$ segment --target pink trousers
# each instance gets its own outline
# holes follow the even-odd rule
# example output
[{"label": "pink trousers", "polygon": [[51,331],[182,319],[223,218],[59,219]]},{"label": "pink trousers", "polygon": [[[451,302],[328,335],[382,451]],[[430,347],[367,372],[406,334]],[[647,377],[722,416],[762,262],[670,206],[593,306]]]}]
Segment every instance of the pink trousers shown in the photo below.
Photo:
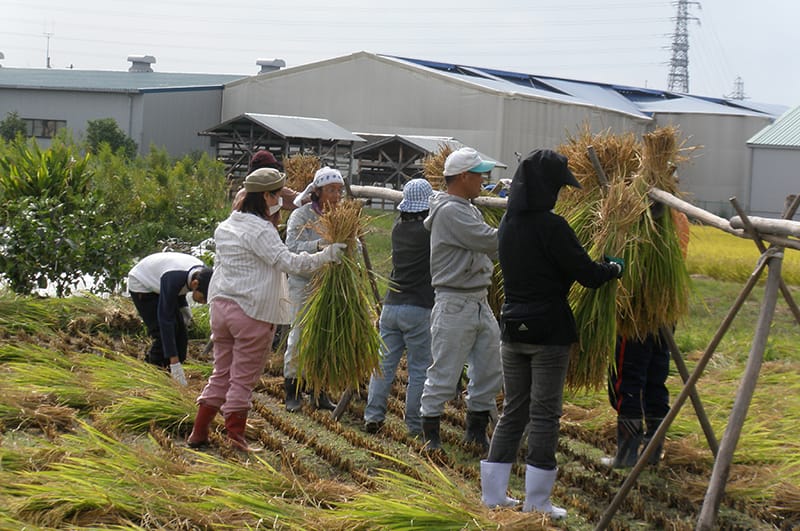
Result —
[{"label": "pink trousers", "polygon": [[210,304],[210,314],[214,347],[214,362],[213,371],[206,386],[196,401],[214,407],[220,407],[224,416],[237,411],[250,410],[252,391],[263,372],[276,328],[274,324],[254,319],[246,315],[237,303],[228,299],[216,298]]}]

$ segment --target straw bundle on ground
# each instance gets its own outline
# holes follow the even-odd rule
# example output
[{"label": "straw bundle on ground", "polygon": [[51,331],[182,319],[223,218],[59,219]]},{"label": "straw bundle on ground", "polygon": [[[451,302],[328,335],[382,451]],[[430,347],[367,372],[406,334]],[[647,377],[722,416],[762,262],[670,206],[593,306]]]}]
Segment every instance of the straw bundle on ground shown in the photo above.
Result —
[{"label": "straw bundle on ground", "polygon": [[443,143],[440,146],[438,151],[423,158],[423,168],[424,176],[431,184],[435,191],[444,190],[444,164],[447,156],[454,151],[450,145]]},{"label": "straw bundle on ground", "polygon": [[313,179],[316,172],[321,166],[320,158],[312,154],[296,154],[285,159],[284,164],[284,169],[286,176],[286,186],[295,190],[302,192]]},{"label": "straw bundle on ground", "polygon": [[313,390],[325,390],[335,393],[357,388],[379,366],[381,338],[375,326],[377,318],[367,271],[358,261],[358,236],[362,233],[365,220],[361,214],[361,202],[353,200],[344,200],[320,217],[318,231],[325,241],[347,243],[348,247],[339,264],[328,264],[315,274],[311,287],[312,291],[300,316],[301,333],[298,342],[298,379]]}]

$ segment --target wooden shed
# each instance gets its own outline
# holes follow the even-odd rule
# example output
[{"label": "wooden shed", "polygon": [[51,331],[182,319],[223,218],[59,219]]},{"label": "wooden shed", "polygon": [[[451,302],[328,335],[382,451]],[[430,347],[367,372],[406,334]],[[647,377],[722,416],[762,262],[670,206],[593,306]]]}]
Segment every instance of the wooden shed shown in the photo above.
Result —
[{"label": "wooden shed", "polygon": [[329,120],[320,118],[252,113],[247,112],[236,116],[198,134],[211,137],[211,146],[215,149],[217,158],[225,163],[229,179],[234,180],[242,179],[247,175],[249,159],[258,150],[269,150],[279,162],[295,154],[313,154],[318,156],[323,164],[338,168],[345,177],[350,176],[354,161],[353,153],[355,144],[362,144],[365,140]]},{"label": "wooden shed", "polygon": [[[437,153],[445,146],[455,150],[465,145],[452,137],[398,134],[355,133],[369,143],[354,150],[354,157],[358,161],[356,175],[354,176],[356,184],[369,185],[390,186],[395,189],[401,189],[403,184],[410,179],[423,176],[423,160],[426,156]],[[505,164],[481,153],[481,158],[495,162],[498,168],[508,168]]]}]

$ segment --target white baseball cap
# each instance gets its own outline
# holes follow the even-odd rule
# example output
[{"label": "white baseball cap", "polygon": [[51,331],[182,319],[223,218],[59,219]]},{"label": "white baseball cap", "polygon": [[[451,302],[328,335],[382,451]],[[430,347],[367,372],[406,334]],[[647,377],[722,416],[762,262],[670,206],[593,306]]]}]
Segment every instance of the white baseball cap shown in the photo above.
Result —
[{"label": "white baseball cap", "polygon": [[468,147],[463,147],[449,154],[444,165],[444,176],[454,176],[465,172],[482,173],[486,173],[492,170],[495,166],[497,162],[484,161],[475,149]]}]

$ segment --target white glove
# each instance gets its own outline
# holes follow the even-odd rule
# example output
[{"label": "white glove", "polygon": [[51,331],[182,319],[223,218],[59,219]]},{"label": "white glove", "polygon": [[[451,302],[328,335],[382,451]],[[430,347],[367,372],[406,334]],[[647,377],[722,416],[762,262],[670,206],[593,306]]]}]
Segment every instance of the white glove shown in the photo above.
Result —
[{"label": "white glove", "polygon": [[173,380],[174,380],[183,386],[188,386],[187,382],[182,364],[179,362],[170,364],[170,372]]},{"label": "white glove", "polygon": [[347,244],[343,243],[331,243],[325,247],[325,248],[322,252],[325,256],[327,262],[341,263],[341,256],[347,247]]},{"label": "white glove", "polygon": [[185,307],[181,307],[179,310],[182,317],[184,323],[187,328],[191,322],[193,317],[191,309],[187,306]]}]

